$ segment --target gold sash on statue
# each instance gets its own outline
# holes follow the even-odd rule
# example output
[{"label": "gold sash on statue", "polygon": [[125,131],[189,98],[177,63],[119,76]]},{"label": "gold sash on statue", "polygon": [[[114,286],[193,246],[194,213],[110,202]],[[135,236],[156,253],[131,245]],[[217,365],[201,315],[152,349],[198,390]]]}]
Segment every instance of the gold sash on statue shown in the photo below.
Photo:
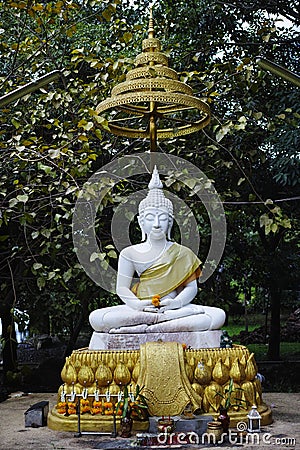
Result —
[{"label": "gold sash on statue", "polygon": [[165,296],[176,289],[183,287],[190,282],[196,279],[201,275],[201,271],[199,267],[201,263],[197,256],[188,248],[175,243],[151,266],[140,275],[140,282],[133,286],[132,291],[140,300],[151,300],[154,295]]}]

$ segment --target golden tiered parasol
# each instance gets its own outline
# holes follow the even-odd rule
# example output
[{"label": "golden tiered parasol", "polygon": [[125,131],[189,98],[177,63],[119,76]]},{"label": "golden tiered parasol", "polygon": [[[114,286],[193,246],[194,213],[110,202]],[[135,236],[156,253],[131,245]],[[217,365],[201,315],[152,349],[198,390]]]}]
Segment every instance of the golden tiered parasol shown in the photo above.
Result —
[{"label": "golden tiered parasol", "polygon": [[168,67],[168,57],[161,50],[160,40],[154,37],[154,30],[153,17],[151,8],[147,40],[143,40],[142,46],[143,52],[134,59],[136,67],[128,72],[125,81],[112,88],[111,96],[96,106],[99,114],[105,111],[109,111],[108,123],[112,134],[133,138],[145,138],[150,140],[150,150],[155,152],[157,145],[157,140],[175,137],[192,133],[204,128],[210,122],[210,108],[205,102],[193,95],[192,88],[185,83],[178,81],[178,75],[176,71]]}]

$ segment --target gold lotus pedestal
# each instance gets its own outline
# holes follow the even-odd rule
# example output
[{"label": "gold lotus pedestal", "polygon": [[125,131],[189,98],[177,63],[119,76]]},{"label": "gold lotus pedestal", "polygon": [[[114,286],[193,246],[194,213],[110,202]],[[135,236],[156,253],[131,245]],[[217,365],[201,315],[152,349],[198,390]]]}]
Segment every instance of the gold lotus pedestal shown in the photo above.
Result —
[{"label": "gold lotus pedestal", "polygon": [[[256,378],[257,368],[253,353],[243,346],[236,346],[229,348],[184,349],[181,343],[173,342],[148,342],[140,346],[140,350],[110,351],[106,350],[92,351],[87,349],[77,350],[67,359],[61,375],[64,383],[59,389],[57,404],[49,414],[48,425],[52,430],[77,431],[77,415],[74,409],[70,413],[61,408],[63,397],[67,399],[76,394],[85,397],[85,412],[81,414],[81,431],[111,432],[113,428],[113,416],[107,405],[118,402],[107,402],[107,394],[116,400],[126,385],[134,393],[136,385],[143,386],[143,395],[148,399],[148,411],[150,416],[177,416],[183,414],[186,409],[191,409],[195,415],[217,415],[227,393],[231,379],[233,388],[231,406],[229,410],[230,426],[234,427],[240,421],[247,422],[247,415],[252,406],[256,404],[261,417],[262,426],[272,423],[271,409],[263,402],[260,381]],[[133,430],[145,431],[148,427],[148,420],[135,420]],[[95,392],[97,392],[99,410],[95,409]],[[117,430],[121,424],[117,415]]]}]

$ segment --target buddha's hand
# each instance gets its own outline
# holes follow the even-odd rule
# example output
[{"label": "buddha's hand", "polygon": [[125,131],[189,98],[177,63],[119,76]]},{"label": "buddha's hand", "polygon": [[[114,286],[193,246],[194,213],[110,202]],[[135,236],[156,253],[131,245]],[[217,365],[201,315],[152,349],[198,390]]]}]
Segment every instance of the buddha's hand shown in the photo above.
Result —
[{"label": "buddha's hand", "polygon": [[182,306],[181,302],[171,298],[164,298],[164,299],[160,301],[160,312],[163,312],[169,310],[181,308]]},{"label": "buddha's hand", "polygon": [[131,299],[126,301],[127,306],[137,311],[142,311],[146,308],[144,307],[150,307],[152,304],[151,300],[139,300]]}]

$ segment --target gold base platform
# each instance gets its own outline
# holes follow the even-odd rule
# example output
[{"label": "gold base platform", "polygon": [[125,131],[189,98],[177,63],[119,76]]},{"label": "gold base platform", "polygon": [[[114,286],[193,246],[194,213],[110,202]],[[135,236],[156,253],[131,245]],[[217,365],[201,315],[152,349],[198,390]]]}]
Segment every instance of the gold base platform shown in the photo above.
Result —
[{"label": "gold base platform", "polygon": [[[107,417],[102,415],[98,415],[94,416],[90,414],[82,414],[80,418],[81,432],[113,432],[113,421],[112,417]],[[74,432],[78,431],[78,416],[75,414],[67,417],[58,413],[55,408],[48,414],[48,427],[53,430]],[[148,420],[143,421],[134,421],[132,429],[134,431],[147,431],[149,426]],[[116,418],[116,431],[119,432],[121,427],[120,422],[120,418]]]},{"label": "gold base platform", "polygon": [[[66,416],[60,408],[62,397],[69,399],[72,393],[80,396],[85,391],[87,410],[81,417],[81,430],[88,431],[111,432],[113,427],[113,416],[106,416],[106,395],[108,390],[115,406],[117,403],[117,396],[125,386],[134,393],[136,385],[143,386],[143,395],[148,399],[148,411],[150,416],[176,416],[184,414],[185,410],[191,411],[197,416],[201,414],[217,416],[221,405],[225,403],[230,385],[232,383],[231,406],[229,410],[230,426],[234,428],[239,421],[247,422],[247,415],[252,405],[256,405],[261,416],[261,425],[267,425],[273,422],[270,408],[263,403],[260,381],[256,378],[257,368],[254,356],[246,347],[236,345],[231,348],[184,349],[184,345],[174,342],[148,342],[136,350],[113,351],[80,349],[73,352],[66,362],[61,374],[64,384],[59,388],[57,405],[48,415],[48,425],[51,429],[63,431],[77,431],[77,417],[75,413]],[[100,396],[101,414],[92,415],[95,398],[95,390]],[[148,420],[134,422],[134,430],[145,431],[148,427]],[[117,417],[117,428],[121,420]]]},{"label": "gold base platform", "polygon": [[[81,431],[86,432],[112,432],[113,428],[113,421],[111,417],[99,416],[92,416],[89,414],[81,415]],[[76,414],[68,417],[63,416],[57,413],[55,408],[48,414],[48,427],[53,430],[60,431],[74,432],[78,431],[78,419]],[[244,411],[230,411],[230,428],[235,428],[239,422],[243,422],[247,423],[247,416],[248,412]],[[263,427],[272,423],[272,413],[270,408],[265,404],[261,404],[258,410],[261,416],[261,424]],[[133,431],[146,432],[149,427],[149,423],[146,419],[145,421],[134,421],[132,429]],[[116,418],[116,426],[117,432],[120,432],[120,419]],[[206,413],[202,415],[211,417],[211,415]]]}]

